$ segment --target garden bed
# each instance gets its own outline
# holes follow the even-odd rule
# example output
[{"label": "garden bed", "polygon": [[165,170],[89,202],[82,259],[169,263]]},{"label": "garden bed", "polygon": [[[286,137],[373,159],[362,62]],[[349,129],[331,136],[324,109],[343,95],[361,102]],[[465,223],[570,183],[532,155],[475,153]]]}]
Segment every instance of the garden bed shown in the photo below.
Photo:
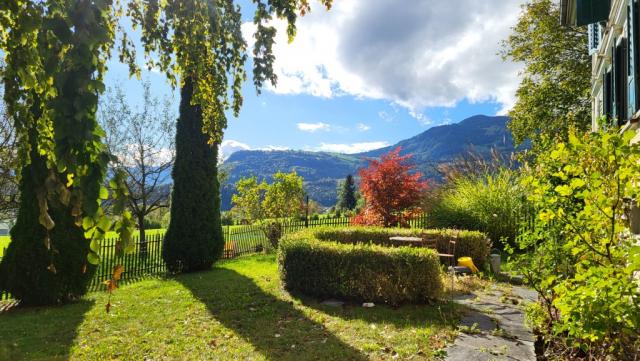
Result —
[{"label": "garden bed", "polygon": [[458,242],[456,256],[475,256],[483,262],[489,247],[483,234],[478,232],[435,230],[390,229],[354,227],[342,229],[321,228],[302,231],[285,237],[280,244],[278,254],[280,277],[287,290],[321,298],[338,298],[359,301],[385,303],[395,305],[403,303],[423,303],[439,297],[442,291],[442,272],[436,250],[420,247],[406,247],[391,243],[388,238],[395,235],[410,236],[417,236],[437,241],[438,245],[442,245],[455,235]]},{"label": "garden bed", "polygon": [[333,228],[323,227],[304,231],[299,233],[305,237],[311,236],[323,241],[331,241],[348,244],[369,243],[386,246],[397,246],[401,244],[392,242],[388,239],[393,236],[414,237],[419,237],[427,243],[434,242],[439,253],[447,253],[449,249],[449,240],[456,240],[455,258],[466,257],[471,257],[476,265],[480,268],[485,264],[491,247],[491,243],[486,234],[478,231],[457,230],[449,229],[418,229],[367,227]]}]

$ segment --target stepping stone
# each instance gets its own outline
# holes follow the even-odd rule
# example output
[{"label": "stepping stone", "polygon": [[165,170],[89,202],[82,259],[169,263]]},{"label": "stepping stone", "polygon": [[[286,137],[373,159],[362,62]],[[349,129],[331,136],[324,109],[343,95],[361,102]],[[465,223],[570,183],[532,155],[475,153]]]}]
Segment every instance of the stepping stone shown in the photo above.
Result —
[{"label": "stepping stone", "polygon": [[334,299],[331,299],[321,302],[322,305],[325,305],[333,307],[342,307],[344,304],[344,302],[339,300]]},{"label": "stepping stone", "polygon": [[536,359],[533,343],[514,340],[508,340],[497,336],[489,335],[471,335],[461,334],[456,340],[455,344],[447,349],[447,355],[446,360],[474,361],[505,360],[511,361],[515,360],[522,361],[535,361]]},{"label": "stepping stone", "polygon": [[[508,360],[531,361],[536,360],[534,346],[534,337],[530,329],[524,325],[524,312],[522,308],[522,303],[537,299],[536,293],[523,287],[514,287],[505,295],[499,288],[494,288],[487,293],[480,292],[475,295],[455,297],[454,301],[470,309],[461,321],[462,326],[473,327],[474,322],[477,326],[478,334],[468,334],[460,333],[452,345],[447,348],[447,356],[445,360],[451,361],[488,360]],[[524,301],[514,305],[511,301],[511,297]]]}]

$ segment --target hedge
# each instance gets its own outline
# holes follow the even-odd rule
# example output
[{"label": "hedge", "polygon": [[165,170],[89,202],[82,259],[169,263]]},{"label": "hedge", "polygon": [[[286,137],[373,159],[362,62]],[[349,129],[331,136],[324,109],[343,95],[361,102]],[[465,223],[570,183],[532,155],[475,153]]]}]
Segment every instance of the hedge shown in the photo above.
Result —
[{"label": "hedge", "polygon": [[373,227],[357,227],[341,228],[321,227],[305,231],[312,235],[319,240],[328,241],[332,241],[349,244],[362,243],[372,243],[382,245],[393,245],[388,239],[393,236],[408,236],[419,237],[425,240],[432,240],[436,241],[437,248],[440,253],[444,253],[448,252],[449,246],[448,242],[452,239],[456,238],[455,257],[457,258],[466,256],[471,257],[476,265],[480,268],[485,264],[492,244],[484,233],[477,231],[442,229],[427,230],[423,229],[387,228]]},{"label": "hedge", "polygon": [[281,280],[285,288],[292,293],[299,293],[320,298],[337,298],[362,302],[372,302],[396,305],[404,303],[422,303],[439,297],[442,291],[441,270],[436,252],[432,249],[409,247],[388,247],[372,244],[348,244],[330,241],[322,241],[314,237],[312,232],[304,231],[299,233],[286,236],[280,243],[278,251],[278,261]]}]

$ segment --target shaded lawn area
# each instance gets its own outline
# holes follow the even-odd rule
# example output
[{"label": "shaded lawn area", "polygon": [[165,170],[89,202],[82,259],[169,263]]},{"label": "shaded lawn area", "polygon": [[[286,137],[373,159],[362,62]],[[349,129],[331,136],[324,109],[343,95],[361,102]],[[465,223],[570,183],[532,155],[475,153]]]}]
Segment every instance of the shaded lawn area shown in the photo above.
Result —
[{"label": "shaded lawn area", "polygon": [[210,271],[179,276],[171,279],[152,279],[121,287],[113,296],[111,313],[104,312],[107,294],[95,293],[74,304],[59,307],[18,309],[0,314],[0,360],[86,360],[109,359],[132,360],[213,359],[332,360],[399,359],[432,359],[440,353],[445,341],[453,339],[458,311],[450,304],[427,306],[406,306],[395,309],[383,306],[363,308],[356,305],[340,308],[321,305],[315,300],[293,298],[281,290],[274,255],[262,255],[242,258],[220,264]]}]

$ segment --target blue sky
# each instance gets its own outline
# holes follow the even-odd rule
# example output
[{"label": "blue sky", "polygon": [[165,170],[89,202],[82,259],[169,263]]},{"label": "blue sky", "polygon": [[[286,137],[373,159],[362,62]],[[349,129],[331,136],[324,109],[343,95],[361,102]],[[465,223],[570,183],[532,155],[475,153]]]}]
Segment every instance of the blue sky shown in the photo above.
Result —
[{"label": "blue sky", "polygon": [[[243,88],[244,104],[238,119],[229,114],[229,124],[225,136],[225,152],[243,148],[258,149],[294,149],[357,152],[388,145],[415,135],[433,126],[459,121],[476,114],[501,114],[511,106],[518,81],[518,64],[505,63],[497,54],[500,41],[507,36],[517,17],[521,1],[511,0],[459,0],[455,8],[442,0],[422,0],[406,1],[402,7],[395,0],[337,0],[329,13],[315,5],[312,13],[299,21],[297,39],[288,45],[281,30],[275,49],[278,87],[267,86],[258,97],[250,78]],[[139,81],[129,79],[124,65],[111,61],[106,79],[107,85],[122,84],[131,104],[138,104],[142,88]],[[177,115],[178,98],[161,74],[146,71],[142,79],[150,81],[155,96],[173,96]],[[251,47],[251,7],[240,1],[246,23],[242,31]],[[280,20],[273,23],[280,31],[284,25]],[[460,7],[467,8],[466,15],[458,11]],[[246,66],[250,75],[250,60]]]}]

